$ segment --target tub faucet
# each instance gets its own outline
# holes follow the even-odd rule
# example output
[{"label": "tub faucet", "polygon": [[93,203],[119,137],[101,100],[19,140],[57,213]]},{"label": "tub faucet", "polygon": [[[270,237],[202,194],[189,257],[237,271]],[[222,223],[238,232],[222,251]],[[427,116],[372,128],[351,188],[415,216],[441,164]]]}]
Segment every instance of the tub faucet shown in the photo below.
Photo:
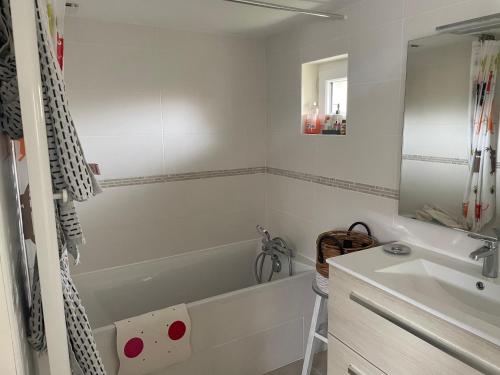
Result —
[{"label": "tub faucet", "polygon": [[288,257],[293,257],[293,254],[292,249],[290,249],[286,243],[282,238],[278,237],[275,237],[270,243],[269,241],[267,245],[272,247],[274,251],[276,251]]},{"label": "tub faucet", "polygon": [[497,278],[498,276],[499,261],[498,242],[498,238],[487,237],[470,233],[469,237],[476,239],[479,239],[485,242],[485,245],[470,253],[469,257],[475,261],[484,260],[483,265],[482,271],[482,275],[489,278]]},{"label": "tub faucet", "polygon": [[292,276],[293,272],[292,257],[294,257],[293,251],[282,238],[278,237],[272,238],[268,230],[257,224],[257,230],[262,238],[262,243],[261,252],[257,257],[255,261],[255,276],[258,283],[265,281],[262,274],[263,270],[264,262],[269,255],[271,262],[271,269],[267,281],[271,281],[273,274],[281,272],[282,267],[282,263],[278,254],[284,255],[288,260],[289,276]]},{"label": "tub faucet", "polygon": [[267,229],[264,228],[258,224],[257,229],[258,233],[262,236],[262,251],[267,253],[278,252],[284,255],[289,257],[293,257],[293,251],[289,248],[287,244],[283,239],[279,237],[271,238],[271,236]]}]

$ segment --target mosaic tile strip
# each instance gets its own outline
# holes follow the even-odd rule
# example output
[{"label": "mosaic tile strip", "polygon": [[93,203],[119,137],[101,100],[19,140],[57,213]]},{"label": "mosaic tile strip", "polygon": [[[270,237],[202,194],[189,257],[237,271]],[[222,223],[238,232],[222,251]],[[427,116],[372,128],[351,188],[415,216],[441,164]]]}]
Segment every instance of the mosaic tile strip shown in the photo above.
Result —
[{"label": "mosaic tile strip", "polygon": [[[440,163],[448,164],[463,165],[468,165],[468,159],[453,158],[439,157],[420,155],[404,154],[403,157],[404,160],[410,160],[427,162]],[[497,169],[500,169],[500,162],[498,162],[496,166]]]},{"label": "mosaic tile strip", "polygon": [[404,160],[410,160],[427,162],[438,163],[448,164],[463,165],[468,165],[468,159],[454,158],[440,157],[420,155],[406,154],[404,154],[403,157]]},{"label": "mosaic tile strip", "polygon": [[222,170],[195,172],[173,174],[153,176],[112,179],[101,180],[100,183],[101,187],[106,188],[125,186],[141,185],[159,183],[179,181],[184,181],[210,178],[257,174],[266,173],[266,167],[255,167],[253,168],[247,168]]},{"label": "mosaic tile strip", "polygon": [[366,184],[350,181],[340,179],[321,176],[288,170],[268,167],[267,169],[267,173],[271,174],[319,184],[352,191],[378,196],[391,199],[399,199],[399,191],[395,189],[392,189],[380,186]]},{"label": "mosaic tile strip", "polygon": [[169,182],[182,181],[211,178],[268,173],[271,174],[319,184],[333,187],[382,197],[392,199],[398,199],[400,191],[380,186],[366,184],[334,178],[315,175],[283,169],[267,167],[255,167],[249,168],[184,173],[175,174],[141,177],[100,180],[101,187],[106,188],[130,186]]}]

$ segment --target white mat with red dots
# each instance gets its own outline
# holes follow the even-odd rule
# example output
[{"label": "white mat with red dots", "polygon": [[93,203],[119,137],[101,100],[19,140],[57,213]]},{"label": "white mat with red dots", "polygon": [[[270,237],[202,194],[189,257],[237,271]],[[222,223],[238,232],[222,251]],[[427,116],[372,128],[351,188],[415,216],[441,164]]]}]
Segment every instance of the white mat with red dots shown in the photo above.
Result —
[{"label": "white mat with red dots", "polygon": [[117,353],[120,361],[119,375],[145,375],[183,361],[187,360],[191,354],[190,336],[191,324],[186,305],[182,304],[113,323],[116,328]]}]

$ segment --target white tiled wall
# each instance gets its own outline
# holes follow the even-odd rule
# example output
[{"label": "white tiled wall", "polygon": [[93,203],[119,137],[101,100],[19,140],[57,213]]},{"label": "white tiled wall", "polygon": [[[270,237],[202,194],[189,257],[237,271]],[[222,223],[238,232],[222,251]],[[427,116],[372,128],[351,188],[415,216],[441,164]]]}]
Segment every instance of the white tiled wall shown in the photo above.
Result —
[{"label": "white tiled wall", "polygon": [[[269,120],[268,166],[394,188],[399,186],[399,161],[401,152],[402,116],[406,46],[407,40],[432,34],[436,26],[479,16],[500,12],[500,1],[420,0],[364,0],[355,2],[343,11],[349,16],[346,22],[317,22],[270,38],[267,43]],[[397,201],[313,184],[277,176],[268,176],[268,219],[271,230],[281,234],[307,256],[314,258],[316,236],[322,231],[333,228],[345,227],[357,220],[367,221],[381,241],[407,239],[463,258],[478,244],[459,233],[402,218],[397,215]],[[349,53],[349,91],[348,136],[344,138],[304,136],[300,134],[300,69],[301,63],[345,53]]]},{"label": "white tiled wall", "polygon": [[172,173],[265,166],[266,92],[265,45],[260,40],[237,37],[186,32],[146,27],[108,23],[68,17],[65,23],[65,74],[71,110],[89,161],[100,163],[103,178],[133,177]]},{"label": "white tiled wall", "polygon": [[120,187],[106,189],[104,193],[87,202],[77,205],[87,242],[81,251],[82,263],[74,269],[77,273],[121,265],[178,254],[182,252],[207,248],[257,237],[254,226],[265,221],[265,175],[256,175],[238,176]]},{"label": "white tiled wall", "polygon": [[[67,17],[65,24],[65,76],[71,109],[88,161],[100,164],[103,179],[146,176],[214,170],[265,166],[266,148],[266,66],[265,43],[261,40],[101,22]],[[176,254],[256,237],[255,225],[265,220],[265,178],[262,174],[105,189],[104,193],[78,207],[87,242],[82,248],[81,264],[74,272],[82,272]]]}]

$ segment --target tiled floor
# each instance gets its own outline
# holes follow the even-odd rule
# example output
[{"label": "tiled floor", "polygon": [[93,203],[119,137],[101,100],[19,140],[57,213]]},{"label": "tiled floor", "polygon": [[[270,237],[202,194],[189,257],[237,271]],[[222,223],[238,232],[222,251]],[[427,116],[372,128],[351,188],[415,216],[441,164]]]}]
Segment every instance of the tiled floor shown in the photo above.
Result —
[{"label": "tiled floor", "polygon": [[[313,364],[313,367],[311,371],[311,375],[327,375],[327,350],[316,354]],[[301,360],[281,368],[273,371],[264,375],[300,375],[302,370],[303,361]]]}]

